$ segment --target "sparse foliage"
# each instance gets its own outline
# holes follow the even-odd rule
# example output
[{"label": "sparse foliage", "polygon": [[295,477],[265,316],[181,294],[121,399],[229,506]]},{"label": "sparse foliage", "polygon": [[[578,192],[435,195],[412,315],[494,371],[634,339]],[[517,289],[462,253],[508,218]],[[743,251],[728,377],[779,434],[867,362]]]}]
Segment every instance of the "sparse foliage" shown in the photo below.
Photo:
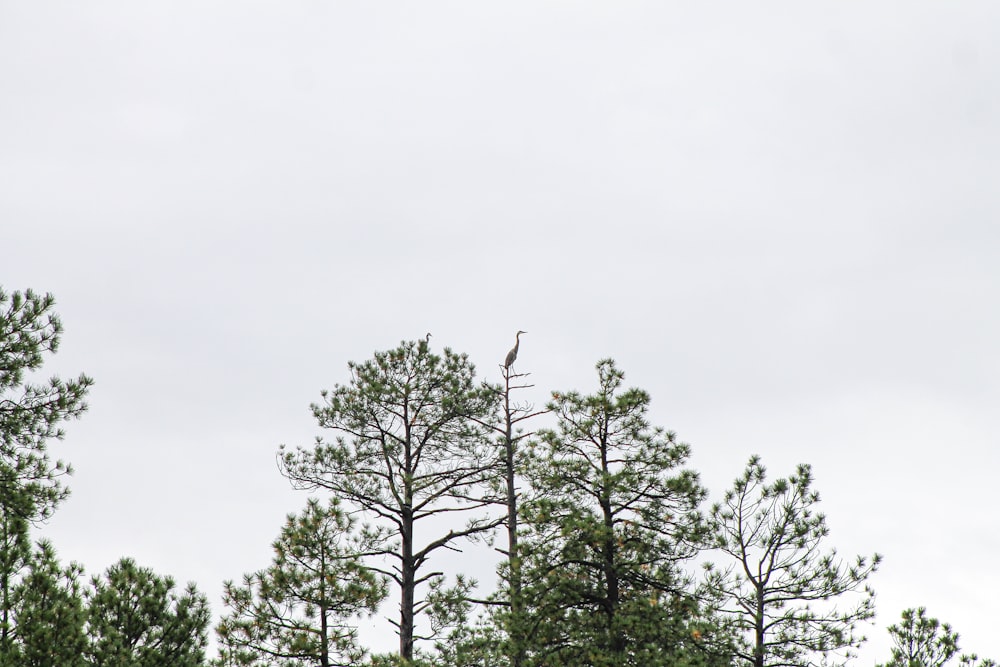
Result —
[{"label": "sparse foliage", "polygon": [[356,642],[356,628],[349,622],[362,613],[373,613],[386,594],[385,582],[362,565],[357,554],[366,550],[353,532],[354,522],[334,501],[325,506],[311,498],[302,514],[289,516],[280,536],[273,544],[274,558],[270,568],[244,576],[242,585],[226,582],[222,601],[231,612],[220,621],[217,630],[221,646],[219,664],[246,667],[328,667],[360,664],[365,652]]},{"label": "sparse foliage", "polygon": [[523,442],[534,434],[523,429],[527,421],[546,413],[548,409],[536,410],[531,403],[517,400],[517,392],[534,387],[527,383],[528,373],[515,373],[512,365],[505,362],[500,368],[504,383],[492,389],[500,396],[497,417],[490,425],[502,455],[500,465],[501,474],[496,479],[498,498],[502,499],[506,512],[504,527],[506,534],[506,546],[497,548],[504,558],[499,567],[499,589],[489,601],[484,615],[474,627],[463,625],[440,646],[440,655],[445,665],[502,665],[520,667],[525,664],[527,621],[524,610],[522,575],[522,555],[519,541],[521,512],[520,507],[524,470]]},{"label": "sparse foliage", "polygon": [[[841,561],[834,550],[822,551],[828,531],[824,515],[813,510],[820,497],[812,488],[812,474],[809,465],[800,465],[794,475],[767,484],[764,466],[755,455],[721,502],[713,507],[711,515],[717,529],[715,546],[729,561],[721,570],[710,565],[707,579],[710,590],[717,597],[720,611],[728,615],[743,640],[737,650],[738,659],[756,667],[833,664],[847,659],[865,638],[854,633],[858,624],[874,616],[873,592],[866,582],[881,561],[878,554],[869,559],[860,556],[850,565]],[[859,599],[853,602],[843,597],[856,592]]]},{"label": "sparse foliage", "polygon": [[[879,667],[942,667],[959,652],[959,634],[953,630],[951,626],[927,615],[925,607],[904,610],[900,622],[889,627],[888,630],[893,642],[890,661]],[[960,655],[959,663],[960,667],[996,667],[995,661],[988,659],[981,659],[975,654]]]},{"label": "sparse foliage", "polygon": [[892,657],[883,667],[941,667],[958,652],[958,633],[954,632],[949,624],[940,622],[935,618],[927,617],[925,606],[917,609],[907,609],[902,612],[902,621],[889,627],[888,631],[893,640]]},{"label": "sparse foliage", "polygon": [[986,658],[981,658],[976,654],[965,654],[960,657],[959,663],[961,667],[998,667],[997,661]]},{"label": "sparse foliage", "polygon": [[[494,409],[495,393],[477,386],[473,366],[466,357],[445,348],[443,355],[432,354],[426,340],[403,343],[395,349],[376,353],[371,361],[349,364],[352,380],[323,394],[325,404],[312,406],[319,425],[338,434],[334,443],[317,440],[315,448],[284,451],[280,460],[283,474],[299,489],[326,489],[352,509],[362,511],[371,522],[364,531],[373,548],[366,552],[369,567],[388,576],[400,588],[399,653],[404,662],[415,659],[415,641],[438,636],[432,623],[424,630],[417,628],[420,615],[442,605],[423,593],[435,581],[436,591],[451,590],[456,599],[445,607],[457,605],[472,582],[458,582],[458,588],[441,588],[442,572],[428,570],[429,559],[436,550],[454,547],[458,540],[493,529],[501,520],[484,518],[480,512],[497,501],[486,492],[499,460],[482,424]],[[418,543],[416,527],[426,525],[429,518],[455,515],[471,517],[464,526],[452,528],[437,536]],[[379,558],[391,561],[391,569],[382,569]]]}]

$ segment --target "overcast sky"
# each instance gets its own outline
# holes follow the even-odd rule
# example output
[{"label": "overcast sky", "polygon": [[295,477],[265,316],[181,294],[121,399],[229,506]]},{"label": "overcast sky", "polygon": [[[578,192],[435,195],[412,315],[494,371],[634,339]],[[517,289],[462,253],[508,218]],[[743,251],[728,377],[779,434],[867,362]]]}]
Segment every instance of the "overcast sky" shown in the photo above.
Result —
[{"label": "overcast sky", "polygon": [[308,445],[319,432],[308,409],[323,389],[348,380],[346,363],[432,331],[432,344],[465,351],[492,380],[517,328],[525,330],[518,363],[533,374],[538,405],[551,389],[595,389],[594,362],[608,355],[653,398],[651,418],[693,446],[692,464],[717,500],[756,452],[776,477],[811,462],[835,546],[846,556],[879,551],[886,561],[874,580],[879,616],[859,665],[888,658],[887,625],[918,604],[962,633],[961,647],[1000,660],[997,480],[1000,260],[1000,3],[982,2],[675,3],[671,2],[16,2],[0,0],[0,285],[54,292],[65,327],[63,346],[44,372],[95,377],[89,411],[53,449],[76,467],[72,495],[44,530],[65,560],[79,560],[94,574],[124,555],[204,589],[219,614],[221,582],[267,565],[285,514],[306,505],[275,469],[278,445]]}]

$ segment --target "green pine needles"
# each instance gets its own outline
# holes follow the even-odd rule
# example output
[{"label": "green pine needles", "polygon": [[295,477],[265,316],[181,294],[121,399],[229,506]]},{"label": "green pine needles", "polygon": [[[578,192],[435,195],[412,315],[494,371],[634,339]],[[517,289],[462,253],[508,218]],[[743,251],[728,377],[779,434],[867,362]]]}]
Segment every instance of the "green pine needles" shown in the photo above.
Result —
[{"label": "green pine needles", "polygon": [[840,560],[835,549],[824,549],[829,530],[824,515],[815,510],[820,495],[812,488],[811,467],[801,464],[793,475],[767,483],[765,467],[755,455],[720,504],[714,505],[710,513],[715,527],[714,546],[724,557],[722,566],[708,565],[707,587],[738,637],[735,654],[743,663],[755,666],[842,664],[865,639],[855,629],[874,615],[874,590],[866,583],[882,561],[878,553],[869,558],[858,556],[851,563]]},{"label": "green pine needles", "polygon": [[[878,554],[843,561],[832,546],[810,466],[802,463],[790,476],[769,481],[760,458],[754,455],[721,501],[705,508],[709,494],[690,465],[691,448],[653,420],[649,393],[625,384],[625,375],[610,358],[598,362],[593,391],[552,391],[543,409],[533,408],[528,372],[500,363],[501,382],[482,380],[466,354],[431,349],[429,335],[348,365],[346,381],[323,393],[311,411],[324,434],[310,446],[279,449],[279,470],[293,486],[313,494],[277,533],[269,565],[224,584],[216,657],[207,656],[210,609],[205,595],[124,557],[88,581],[80,564],[62,565],[51,542],[32,540],[32,530],[65,500],[70,466],[50,456],[49,444],[63,437],[64,421],[82,415],[91,378],[33,380],[47,356],[57,350],[62,330],[51,295],[0,291],[0,667],[445,667],[815,667],[845,664],[864,640],[863,627],[874,616],[874,593],[869,582],[882,561]],[[958,634],[917,608],[888,629],[895,645],[886,667],[943,667],[958,654]],[[496,578],[482,587],[464,567],[445,567],[444,551],[495,550]],[[358,623],[378,614],[397,632],[398,651],[377,653],[359,640]],[[959,656],[959,667],[997,667],[994,661],[971,654]]]},{"label": "green pine needles", "polygon": [[38,384],[33,379],[48,355],[57,352],[63,328],[51,294],[40,295],[30,290],[8,293],[0,289],[0,667],[204,667],[210,616],[207,599],[192,586],[179,593],[174,590],[174,582],[126,558],[111,566],[103,575],[86,582],[80,564],[61,565],[54,546],[45,539],[32,544],[31,531],[39,523],[48,519],[69,494],[63,480],[72,472],[69,464],[50,458],[49,443],[64,438],[63,422],[80,416],[86,409],[85,398],[93,382],[86,374],[70,381],[55,377]]},{"label": "green pine needles", "polygon": [[316,665],[323,667],[356,665],[363,661],[367,652],[358,644],[356,628],[351,624],[358,615],[374,613],[387,594],[385,578],[364,567],[359,554],[368,551],[363,535],[355,530],[355,520],[346,514],[335,500],[325,505],[311,498],[302,514],[289,516],[277,540],[273,544],[274,558],[269,568],[244,576],[241,585],[226,581],[222,602],[230,611],[216,626],[221,645],[219,664],[246,667],[307,667]]}]

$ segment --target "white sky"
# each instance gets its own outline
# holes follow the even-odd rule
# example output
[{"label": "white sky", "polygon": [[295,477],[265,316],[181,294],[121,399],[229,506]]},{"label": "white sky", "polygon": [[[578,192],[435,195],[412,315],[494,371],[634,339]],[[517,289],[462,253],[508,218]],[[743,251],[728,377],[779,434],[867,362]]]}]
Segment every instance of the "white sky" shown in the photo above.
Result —
[{"label": "white sky", "polygon": [[54,451],[74,464],[73,494],[45,529],[63,556],[97,572],[124,555],[203,588],[219,612],[220,582],[266,565],[285,514],[306,504],[275,470],[277,445],[308,445],[318,433],[308,408],[322,389],[347,380],[346,363],[432,331],[434,343],[467,352],[491,378],[519,328],[525,330],[519,363],[533,374],[539,404],[550,389],[593,389],[596,359],[610,355],[653,399],[653,419],[693,445],[693,464],[718,499],[753,452],[778,476],[811,462],[832,531],[830,543],[846,555],[880,551],[886,562],[874,580],[880,617],[859,665],[887,659],[885,630],[905,607],[922,605],[961,632],[963,649],[998,658],[1000,519],[991,507],[998,464],[1000,229],[1000,4],[992,2],[665,3],[27,2],[0,1],[0,285],[54,292],[66,329],[62,348],[44,372],[95,377],[90,410]]}]

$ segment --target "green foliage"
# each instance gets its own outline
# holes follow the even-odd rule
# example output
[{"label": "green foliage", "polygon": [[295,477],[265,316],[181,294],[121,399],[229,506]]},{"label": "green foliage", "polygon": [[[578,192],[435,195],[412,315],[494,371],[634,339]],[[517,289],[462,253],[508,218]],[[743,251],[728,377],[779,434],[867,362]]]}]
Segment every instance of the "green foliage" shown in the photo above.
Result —
[{"label": "green foliage", "polygon": [[940,622],[935,618],[926,617],[926,607],[903,610],[901,622],[888,628],[894,644],[891,659],[882,667],[940,667],[950,660],[958,651],[958,633],[954,632],[949,624]]},{"label": "green foliage", "polygon": [[[502,613],[484,614],[476,624],[466,624],[455,627],[445,638],[436,645],[435,667],[506,667],[517,664],[524,660],[524,656],[516,653],[516,645],[510,634],[511,624],[509,607],[502,607]],[[493,607],[494,613],[501,607]]]},{"label": "green foliage", "polygon": [[29,521],[47,517],[67,493],[60,481],[61,477],[71,472],[70,467],[60,461],[51,461],[46,446],[49,440],[63,438],[61,422],[80,415],[86,408],[84,398],[93,381],[84,375],[75,380],[66,381],[53,377],[45,384],[33,384],[27,381],[27,375],[41,368],[46,354],[57,351],[62,330],[60,320],[52,310],[55,302],[51,295],[37,295],[33,291],[6,293],[0,288],[0,496],[9,497],[15,487],[25,489],[31,498],[14,509],[5,505],[4,511],[21,511]]},{"label": "green foliage", "polygon": [[495,480],[498,497],[503,499],[506,509],[506,549],[497,549],[507,557],[498,567],[499,589],[493,600],[499,607],[493,607],[494,614],[487,614],[475,628],[461,627],[439,651],[442,657],[447,657],[451,664],[500,664],[512,667],[522,667],[525,662],[527,624],[524,609],[521,547],[519,542],[521,513],[519,485],[523,478],[523,454],[521,443],[534,434],[523,430],[523,423],[548,411],[535,411],[531,403],[515,401],[514,392],[534,386],[526,383],[527,373],[514,373],[511,364],[506,364],[501,369],[504,383],[494,388],[500,399],[497,416],[491,426],[496,435],[496,442],[502,454],[501,473]]},{"label": "green foliage", "polygon": [[[879,667],[941,667],[952,659],[960,650],[958,643],[959,634],[948,624],[927,616],[925,607],[903,610],[901,622],[887,628],[893,642],[890,661]],[[996,667],[996,662],[989,659],[980,659],[975,653],[960,656],[959,663],[961,667]]]},{"label": "green foliage", "polygon": [[526,615],[522,632],[528,644],[528,664],[542,665],[645,666],[682,664],[693,659],[706,617],[688,591],[688,581],[679,565],[699,552],[707,531],[697,507],[706,494],[693,471],[682,469],[690,453],[687,445],[677,442],[674,434],[651,426],[646,417],[650,396],[638,389],[621,390],[623,375],[610,359],[598,363],[599,388],[596,394],[554,393],[549,407],[558,417],[557,430],[542,431],[528,470],[534,496],[524,506],[523,572]]},{"label": "green foliage", "polygon": [[376,654],[371,656],[368,662],[364,663],[365,667],[442,667],[442,663],[438,662],[437,655],[433,658],[423,654],[419,649],[415,649],[413,658],[405,658],[396,653],[390,653]]},{"label": "green foliage", "polygon": [[280,536],[273,544],[275,555],[271,567],[244,577],[241,587],[226,581],[222,602],[231,610],[216,627],[221,646],[219,664],[249,667],[325,667],[360,664],[365,652],[356,642],[356,630],[348,624],[351,618],[365,612],[373,613],[387,594],[385,580],[364,567],[357,555],[368,548],[353,534],[354,522],[334,501],[325,507],[311,498],[302,514],[289,516]]},{"label": "green foliage", "polygon": [[[755,666],[833,664],[839,651],[845,660],[865,638],[855,634],[856,625],[874,616],[873,590],[865,583],[881,562],[878,553],[869,560],[860,556],[850,565],[844,564],[833,549],[825,553],[820,550],[828,532],[824,515],[813,511],[820,498],[812,489],[811,467],[801,464],[794,475],[767,485],[765,469],[757,456],[751,458],[745,471],[726,494],[723,503],[713,506],[711,515],[716,527],[715,545],[731,562],[723,570],[708,566],[707,585],[722,612],[728,614],[736,631],[744,638],[736,652],[740,659]],[[835,604],[842,596],[854,592],[861,593],[856,603],[845,607]]]},{"label": "green foliage", "polygon": [[95,667],[199,667],[203,665],[210,612],[206,598],[191,584],[179,595],[171,578],[158,576],[150,569],[137,566],[133,560],[125,558],[110,567],[102,577],[94,577],[88,596],[88,626],[91,642],[87,652],[89,664]]},{"label": "green foliage", "polygon": [[991,659],[981,658],[976,654],[965,654],[960,657],[960,661],[959,663],[961,667],[998,667],[997,661]]},{"label": "green foliage", "polygon": [[16,587],[29,562],[32,549],[29,536],[31,524],[49,517],[68,492],[61,479],[72,470],[61,461],[51,459],[48,452],[48,441],[63,438],[61,422],[80,415],[86,408],[84,398],[92,381],[82,374],[77,380],[64,381],[54,377],[42,385],[30,382],[30,375],[41,368],[47,354],[57,352],[62,330],[60,320],[53,311],[54,299],[51,295],[39,295],[30,290],[9,294],[0,289],[0,660],[10,659],[19,650],[15,645]]},{"label": "green foliage", "polygon": [[87,616],[81,589],[82,567],[74,563],[64,568],[58,562],[55,551],[50,543],[42,540],[30,558],[28,572],[14,590],[16,616],[16,664],[25,667],[85,667],[87,663],[84,658],[87,642],[85,627]]},{"label": "green foliage", "polygon": [[[399,622],[400,654],[406,661],[415,658],[415,640],[438,637],[440,628],[432,626],[429,633],[417,631],[418,616],[431,609],[454,609],[461,601],[430,600],[420,592],[443,577],[442,573],[426,572],[428,560],[437,549],[450,548],[454,541],[493,529],[500,521],[484,519],[476,513],[496,500],[484,492],[494,476],[498,459],[482,425],[491,414],[496,398],[495,392],[476,384],[474,368],[467,358],[445,348],[443,355],[432,354],[426,341],[402,343],[397,349],[376,353],[372,360],[349,366],[353,380],[322,394],[326,404],[312,406],[319,424],[338,433],[334,443],[318,440],[313,450],[281,451],[282,472],[298,488],[328,490],[348,506],[363,511],[371,522],[363,530],[370,545],[368,566],[388,576],[400,589]],[[415,525],[429,518],[459,512],[472,517],[465,525],[418,544]],[[379,558],[392,561],[391,569],[379,569]]]},{"label": "green foliage", "polygon": [[[0,665],[13,664],[8,658],[16,654],[15,635],[16,597],[13,590],[23,570],[27,567],[31,552],[29,516],[31,516],[32,497],[29,493],[15,484],[0,487]],[[4,468],[0,464],[0,472]]]},{"label": "green foliage", "polygon": [[68,493],[61,479],[72,472],[69,466],[48,456],[48,442],[63,437],[62,421],[79,416],[86,408],[84,398],[93,381],[85,375],[67,382],[55,377],[42,384],[31,383],[31,375],[40,369],[47,354],[57,351],[62,330],[51,295],[39,296],[30,290],[8,294],[0,289],[0,665],[91,667],[193,667],[202,665],[209,614],[206,600],[191,587],[182,595],[173,594],[173,582],[124,560],[109,569],[105,580],[97,579],[85,597],[81,592],[82,569],[76,563],[62,568],[50,543],[43,541],[32,551],[29,536],[33,524],[48,518]]}]

